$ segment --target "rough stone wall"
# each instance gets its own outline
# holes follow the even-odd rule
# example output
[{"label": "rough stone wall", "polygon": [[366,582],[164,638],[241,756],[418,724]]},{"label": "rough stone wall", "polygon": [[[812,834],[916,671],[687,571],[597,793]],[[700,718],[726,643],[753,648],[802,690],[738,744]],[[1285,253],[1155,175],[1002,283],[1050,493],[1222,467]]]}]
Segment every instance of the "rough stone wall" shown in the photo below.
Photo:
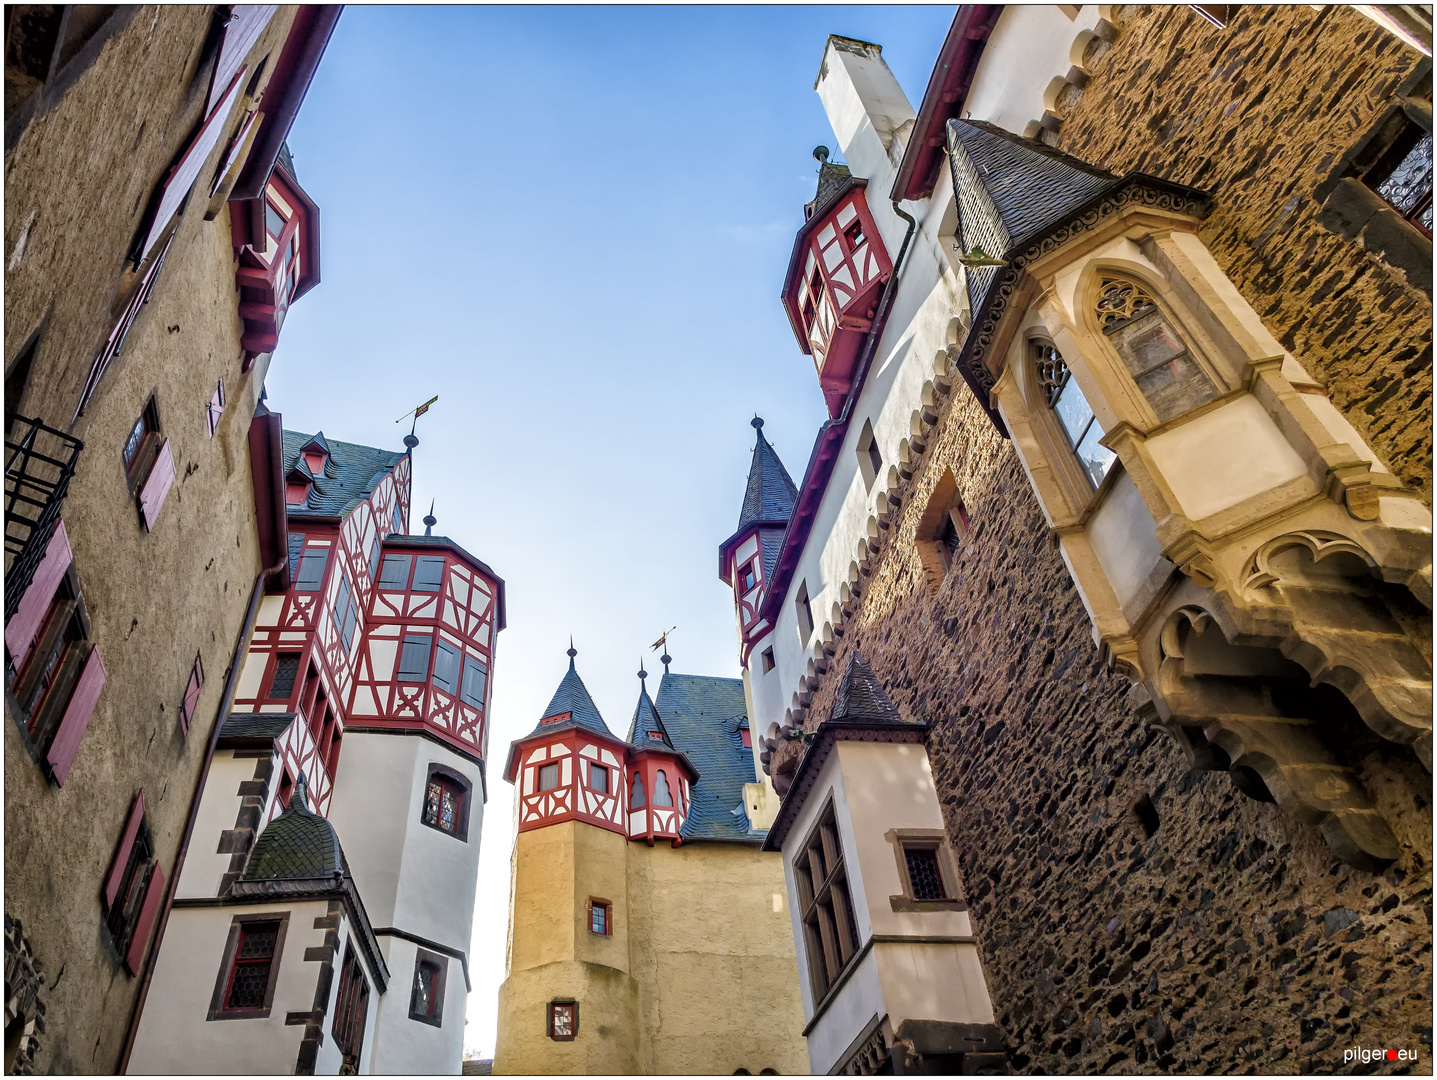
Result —
[{"label": "rough stone wall", "polygon": [[[21,921],[46,980],[46,1018],[33,1065],[37,1072],[110,1072],[117,1068],[139,987],[103,936],[100,891],[134,795],[143,788],[158,860],[171,881],[180,838],[253,584],[260,567],[246,435],[267,364],[241,374],[237,302],[228,213],[206,223],[198,184],[152,296],[76,432],[85,442],[63,511],[94,641],[109,676],[64,788],[54,787],[24,745],[7,696],[5,735],[5,909]],[[9,363],[48,309],[51,313],[25,409],[55,426],[66,427],[106,321],[122,258],[153,188],[198,118],[202,102],[185,105],[212,8],[142,8],[54,109],[31,125],[6,163],[6,358]],[[178,474],[152,533],[144,530],[126,484],[121,453],[127,434],[153,391]],[[197,651],[207,676],[188,737],[180,732],[176,713]],[[284,8],[258,44],[252,60],[281,44],[294,14]],[[228,404],[215,438],[206,429],[207,404],[223,378]],[[224,139],[198,182],[206,186]],[[24,249],[14,253],[29,221]]]},{"label": "rough stone wall", "polygon": [[[930,723],[929,749],[947,826],[958,855],[998,1023],[1006,1033],[1012,1067],[1019,1072],[1282,1072],[1339,1069],[1346,1046],[1420,1050],[1423,1072],[1431,1062],[1431,781],[1414,758],[1374,743],[1362,776],[1403,845],[1403,857],[1380,876],[1339,865],[1316,832],[1237,792],[1223,775],[1193,773],[1173,742],[1146,729],[1126,703],[1127,680],[1105,670],[1092,640],[1091,627],[1016,456],[994,432],[966,387],[958,387],[942,416],[828,668],[841,672],[850,648],[860,647],[904,715]],[[915,527],[939,478],[951,466],[972,523],[956,562],[936,591],[930,590],[915,545]],[[827,677],[814,697],[806,727],[827,716],[839,679]]]},{"label": "rough stone wall", "polygon": [[1343,5],[1243,5],[1227,29],[1218,30],[1186,6],[1124,5],[1114,13],[1119,35],[1111,48],[1095,50],[1092,81],[1080,92],[1065,90],[1058,148],[1118,174],[1134,169],[1205,189],[1214,196],[1214,207],[1200,234],[1212,253],[1280,342],[1327,386],[1333,400],[1388,466],[1430,505],[1432,476],[1432,304],[1424,293],[1407,285],[1377,258],[1320,225],[1314,190],[1391,103],[1396,89],[1423,58],[1387,31]]}]

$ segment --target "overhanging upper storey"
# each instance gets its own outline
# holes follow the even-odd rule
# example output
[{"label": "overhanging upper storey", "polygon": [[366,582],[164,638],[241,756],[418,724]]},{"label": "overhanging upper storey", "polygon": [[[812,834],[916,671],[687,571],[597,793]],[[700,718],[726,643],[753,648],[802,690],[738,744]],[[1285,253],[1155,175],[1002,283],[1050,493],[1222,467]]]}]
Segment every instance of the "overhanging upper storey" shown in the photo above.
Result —
[{"label": "overhanging upper storey", "polygon": [[232,237],[240,262],[236,279],[240,294],[239,312],[244,324],[242,344],[248,355],[274,351],[289,305],[319,282],[319,210],[293,177],[292,162],[286,148],[277,162],[265,187],[258,223],[244,202],[231,202]]},{"label": "overhanging upper storey", "polygon": [[830,415],[837,417],[852,386],[856,362],[865,336],[872,328],[884,285],[894,271],[892,261],[883,245],[865,197],[867,180],[851,176],[847,166],[828,163],[828,149],[821,147],[814,153],[820,164],[817,194],[805,208],[806,221],[797,234],[781,297],[802,351],[812,356]]}]

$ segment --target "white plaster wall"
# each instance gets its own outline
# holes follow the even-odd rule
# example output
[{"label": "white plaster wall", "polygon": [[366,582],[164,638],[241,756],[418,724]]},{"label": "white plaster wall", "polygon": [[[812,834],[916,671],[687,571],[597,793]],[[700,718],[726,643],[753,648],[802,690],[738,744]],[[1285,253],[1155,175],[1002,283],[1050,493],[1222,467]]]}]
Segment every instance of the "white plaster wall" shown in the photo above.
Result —
[{"label": "white plaster wall", "polygon": [[389,990],[378,1004],[373,1027],[374,1033],[370,1072],[381,1074],[459,1074],[463,1056],[463,1034],[467,997],[462,964],[456,958],[447,958],[441,1028],[409,1018],[409,1012],[418,946],[406,940],[391,936],[380,936],[379,943],[391,976]]},{"label": "white plaster wall", "polygon": [[[885,1015],[885,1004],[876,950],[870,950],[861,960],[840,991],[808,1034],[807,1045],[812,1073],[820,1075],[829,1073],[856,1037],[871,1021],[875,1015]],[[800,968],[805,978],[806,969]]]},{"label": "white plaster wall", "polygon": [[[483,815],[483,787],[477,765],[430,740],[413,736],[351,732],[345,736],[342,766],[338,771],[330,814],[373,926],[392,926],[466,952],[470,937]],[[420,817],[429,764],[440,763],[465,777],[471,784],[467,842],[422,824]]]},{"label": "white plaster wall", "polygon": [[1085,30],[1092,30],[1100,20],[1099,5],[1081,5],[1076,19],[1071,19],[1055,5],[1006,5],[987,42],[965,102],[964,117],[989,121],[1021,136],[1030,121],[1041,120],[1045,110],[1044,93],[1053,78],[1065,76],[1073,65],[1074,40]]},{"label": "white plaster wall", "polygon": [[945,828],[926,751],[922,745],[841,741],[836,744],[835,753],[841,765],[852,843],[844,852],[851,868],[855,862],[862,878],[871,932],[881,935],[971,936],[970,917],[966,911],[895,912],[889,898],[903,895],[896,852],[884,834],[893,829],[941,830]]},{"label": "white plaster wall", "polygon": [[[902,135],[906,134],[905,124],[915,119],[915,112],[888,66],[881,59],[860,55],[838,47],[831,38],[826,47],[816,87],[845,161],[855,176],[870,178],[870,191],[881,198],[890,189],[894,167],[889,154],[901,158]],[[889,174],[886,183],[879,189],[876,177],[886,167]],[[893,149],[895,134],[900,137],[898,150]]]},{"label": "white plaster wall", "polygon": [[[918,222],[899,276],[888,322],[853,410],[830,480],[816,513],[809,540],[797,564],[769,640],[775,651],[776,669],[765,676],[757,659],[752,660],[756,730],[765,734],[771,722],[782,724],[818,639],[846,580],[860,539],[865,536],[889,467],[897,464],[899,444],[910,436],[911,414],[922,405],[922,386],[932,378],[934,356],[945,346],[950,322],[967,306],[963,282],[950,265],[942,243],[946,212],[952,200],[951,178],[946,167],[940,170],[933,197],[904,207]],[[868,202],[890,255],[896,259],[909,224],[894,213],[886,197],[897,171],[893,159],[864,140],[878,141],[871,122],[866,126],[855,117],[863,99],[851,82],[854,68],[870,76],[875,62],[835,50],[830,43],[826,55],[826,72],[817,89],[855,175],[868,176]],[[870,422],[884,465],[871,491],[858,470],[857,442],[865,421]],[[806,582],[814,617],[815,633],[804,641],[799,638],[795,601],[799,585]]]},{"label": "white plaster wall", "polygon": [[223,875],[230,870],[230,854],[217,852],[222,832],[234,829],[241,805],[240,784],[253,780],[259,759],[252,757],[236,758],[233,751],[221,750],[216,752],[209,769],[186,860],[176,891],[177,898],[217,897]]},{"label": "white plaster wall", "polygon": [[993,1023],[994,1016],[976,944],[958,944],[915,941],[877,944],[874,948],[884,1005],[895,1029],[904,1019],[923,1019],[965,1023]]},{"label": "white plaster wall", "polygon": [[[304,1027],[284,1025],[286,1013],[312,1010],[320,963],[303,960],[306,948],[323,946],[326,930],[313,928],[314,920],[327,914],[326,900],[266,905],[234,905],[221,908],[173,908],[136,1035],[128,1071],[132,1074],[293,1074]],[[260,1019],[206,1020],[234,915],[271,914],[290,914],[270,1016]]]}]

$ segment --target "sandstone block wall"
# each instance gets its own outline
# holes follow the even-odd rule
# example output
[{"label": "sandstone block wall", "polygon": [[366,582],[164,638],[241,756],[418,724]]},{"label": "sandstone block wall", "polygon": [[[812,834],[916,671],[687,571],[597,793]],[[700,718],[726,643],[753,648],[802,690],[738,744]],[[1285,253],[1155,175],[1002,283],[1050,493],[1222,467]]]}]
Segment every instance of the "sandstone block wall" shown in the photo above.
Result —
[{"label": "sandstone block wall", "polygon": [[1205,189],[1214,196],[1214,209],[1201,230],[1202,239],[1275,336],[1328,388],[1334,402],[1398,477],[1432,503],[1432,305],[1427,295],[1407,284],[1375,257],[1317,222],[1322,202],[1313,195],[1346,151],[1374,125],[1422,57],[1389,32],[1343,5],[1243,5],[1227,29],[1216,29],[1187,6],[1124,5],[1115,10],[1118,38],[1094,63],[1095,73],[1082,92],[1069,87],[1059,105],[1064,119],[1055,145],[1078,158],[1120,174],[1134,169]]}]

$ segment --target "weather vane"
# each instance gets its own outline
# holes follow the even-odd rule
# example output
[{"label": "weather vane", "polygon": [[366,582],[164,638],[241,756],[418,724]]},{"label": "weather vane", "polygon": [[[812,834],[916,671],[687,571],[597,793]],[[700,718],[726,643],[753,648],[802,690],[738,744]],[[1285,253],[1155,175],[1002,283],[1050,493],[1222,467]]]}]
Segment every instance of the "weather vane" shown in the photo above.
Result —
[{"label": "weather vane", "polygon": [[666,631],[651,646],[651,651],[656,651],[662,647],[666,647],[667,636],[675,630],[677,626],[673,626]]},{"label": "weather vane", "polygon": [[437,394],[421,405],[397,419],[395,423],[401,423],[405,416],[412,416],[411,432],[404,438],[404,444],[411,450],[418,445],[418,439],[414,432],[417,419],[425,413],[439,399]]}]

